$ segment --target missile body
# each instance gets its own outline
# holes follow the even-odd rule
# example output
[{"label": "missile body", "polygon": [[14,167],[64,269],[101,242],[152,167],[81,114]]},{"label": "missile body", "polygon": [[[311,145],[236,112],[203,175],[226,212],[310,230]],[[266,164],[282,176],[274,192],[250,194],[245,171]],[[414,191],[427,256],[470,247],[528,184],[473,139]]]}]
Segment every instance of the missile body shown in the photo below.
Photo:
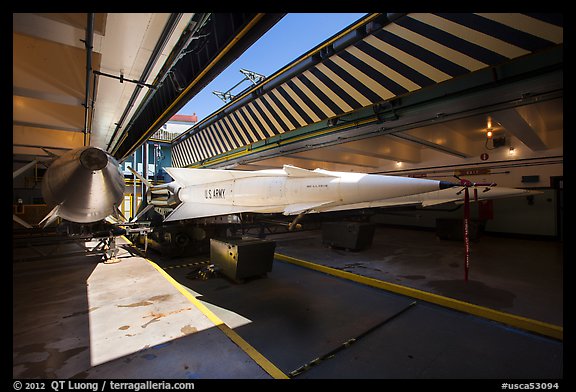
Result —
[{"label": "missile body", "polygon": [[42,222],[47,221],[46,226],[58,217],[77,223],[90,223],[98,221],[116,213],[117,208],[122,201],[124,192],[124,177],[116,160],[106,152],[96,147],[83,147],[68,152],[57,158],[50,166],[45,174],[42,185],[42,193],[45,201],[52,209]]},{"label": "missile body", "polygon": [[309,205],[309,210],[314,206],[319,207],[324,204],[343,205],[422,193],[439,189],[439,181],[416,179],[401,177],[383,176],[366,174],[342,173],[342,177],[330,177],[332,176],[295,178],[289,176],[244,178],[231,181],[216,182],[211,184],[190,186],[183,189],[178,194],[181,201],[187,203],[204,203],[253,207],[269,206],[269,212],[285,212],[287,208],[292,213],[297,213],[299,208],[289,206],[302,206]]},{"label": "missile body", "polygon": [[286,215],[347,209],[362,208],[368,204],[390,199],[402,198],[449,188],[455,185],[447,182],[425,179],[357,173],[334,172],[317,169],[312,171],[286,165],[281,170],[244,171],[174,168],[165,168],[180,186],[177,195],[181,203],[166,219],[166,221],[187,219],[244,212],[279,213]]}]

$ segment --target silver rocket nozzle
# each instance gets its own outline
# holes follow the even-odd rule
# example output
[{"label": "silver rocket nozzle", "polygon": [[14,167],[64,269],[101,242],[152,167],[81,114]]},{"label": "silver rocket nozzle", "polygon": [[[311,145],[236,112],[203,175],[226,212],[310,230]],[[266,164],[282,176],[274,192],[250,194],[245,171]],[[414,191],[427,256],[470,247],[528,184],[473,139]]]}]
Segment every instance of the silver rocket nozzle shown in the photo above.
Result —
[{"label": "silver rocket nozzle", "polygon": [[106,167],[108,162],[108,158],[105,152],[97,148],[88,148],[82,152],[79,158],[82,166],[89,170],[101,170]]}]

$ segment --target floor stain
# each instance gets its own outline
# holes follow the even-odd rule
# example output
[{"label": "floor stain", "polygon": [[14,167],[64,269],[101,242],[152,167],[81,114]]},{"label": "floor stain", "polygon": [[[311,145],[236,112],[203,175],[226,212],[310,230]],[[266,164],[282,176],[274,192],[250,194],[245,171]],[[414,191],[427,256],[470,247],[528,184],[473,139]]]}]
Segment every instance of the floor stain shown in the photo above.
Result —
[{"label": "floor stain", "polygon": [[121,330],[126,330],[130,328],[130,326],[126,325],[124,326],[122,326],[117,329]]},{"label": "floor stain", "polygon": [[194,327],[189,325],[187,325],[182,328],[181,327],[181,332],[185,335],[186,335],[198,332],[196,331],[198,330]]},{"label": "floor stain", "polygon": [[179,314],[179,313],[187,311],[192,310],[192,307],[186,307],[188,308],[183,308],[172,311],[166,313],[152,312],[147,316],[142,317],[144,318],[151,317],[157,319],[159,319],[170,315]]},{"label": "floor stain", "polygon": [[147,300],[151,301],[165,301],[171,297],[173,295],[169,294],[166,294],[168,295],[161,295],[152,297]]},{"label": "floor stain", "polygon": [[125,305],[117,305],[117,307],[123,307],[121,308],[128,307],[135,307],[148,306],[153,304],[153,302],[147,301],[142,301],[131,304]]},{"label": "floor stain", "polygon": [[147,328],[147,326],[154,322],[160,321],[159,320],[160,317],[156,317],[154,318],[148,322],[142,325],[141,328]]},{"label": "floor stain", "polygon": [[117,307],[135,307],[148,306],[154,304],[154,302],[158,302],[165,301],[171,297],[173,295],[167,294],[165,295],[161,295],[152,297],[145,301],[141,301],[134,303],[126,305],[117,305]]}]

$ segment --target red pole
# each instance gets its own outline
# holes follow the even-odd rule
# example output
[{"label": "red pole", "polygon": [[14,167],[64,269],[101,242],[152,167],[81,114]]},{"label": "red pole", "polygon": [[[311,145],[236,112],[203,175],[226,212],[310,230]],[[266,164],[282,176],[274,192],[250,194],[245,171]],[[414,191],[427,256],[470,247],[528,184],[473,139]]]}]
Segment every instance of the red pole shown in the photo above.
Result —
[{"label": "red pole", "polygon": [[469,227],[470,209],[469,190],[466,186],[464,196],[464,225],[463,230],[465,248],[464,261],[464,279],[466,282],[468,281],[469,267],[470,245],[469,242]]}]

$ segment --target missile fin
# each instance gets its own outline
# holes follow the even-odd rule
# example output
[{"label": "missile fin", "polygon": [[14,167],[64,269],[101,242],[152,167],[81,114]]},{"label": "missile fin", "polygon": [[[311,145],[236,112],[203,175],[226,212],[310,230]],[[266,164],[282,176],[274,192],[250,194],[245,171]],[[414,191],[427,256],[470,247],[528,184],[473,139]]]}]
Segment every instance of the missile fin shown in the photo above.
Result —
[{"label": "missile fin", "polygon": [[249,211],[253,211],[253,207],[225,205],[211,205],[195,203],[182,203],[177,207],[166,217],[164,221],[173,221],[198,218],[231,214]]},{"label": "missile fin", "polygon": [[[164,169],[178,184],[184,187],[211,183],[251,177],[274,177],[282,174],[275,171],[249,171],[233,170],[211,169],[176,168],[172,167],[168,167]],[[284,165],[283,172],[287,175],[293,177],[338,177],[327,173],[304,169],[289,165]]]},{"label": "missile fin", "polygon": [[142,210],[138,212],[136,216],[132,218],[131,222],[137,222],[139,218],[145,214],[147,212],[155,206],[151,204],[147,204]]},{"label": "missile fin", "polygon": [[272,174],[263,174],[247,171],[232,170],[210,169],[202,169],[182,168],[166,167],[165,169],[168,173],[177,183],[183,187],[232,180],[240,178],[267,176],[272,176]]},{"label": "missile fin", "polygon": [[118,221],[126,222],[127,220],[127,219],[123,213],[117,205],[116,204],[113,208],[113,217]]},{"label": "missile fin", "polygon": [[314,171],[308,170],[289,165],[283,165],[283,169],[289,177],[338,177],[324,172]]},{"label": "missile fin", "polygon": [[[321,208],[321,212],[328,212],[346,210],[382,207],[417,206],[428,207],[436,205],[451,203],[459,204],[463,204],[463,196],[457,194],[461,188],[455,187],[449,187],[441,190],[380,200],[343,205],[329,206]],[[527,190],[512,188],[493,187],[495,188],[490,188],[490,192],[479,192],[479,200],[485,200],[503,198],[530,194]]]},{"label": "missile fin", "polygon": [[422,202],[422,207],[426,207],[443,204],[454,202],[460,200],[457,198],[453,198],[451,199],[444,199],[430,200],[426,200]]},{"label": "missile fin", "polygon": [[332,201],[328,201],[326,202],[300,203],[289,205],[284,209],[283,214],[286,215],[293,215],[302,213],[329,204],[334,202]]},{"label": "missile fin", "polygon": [[34,160],[19,169],[13,172],[13,179],[17,178],[20,175],[32,167],[39,161],[36,160]]},{"label": "missile fin", "polygon": [[18,215],[13,214],[13,221],[18,223],[26,228],[32,228],[34,227],[22,219],[17,216]]},{"label": "missile fin", "polygon": [[51,158],[56,159],[60,157],[61,156],[57,154],[52,152],[47,149],[43,147],[41,147],[42,150],[48,154]]},{"label": "missile fin", "polygon": [[[56,205],[39,223],[38,225],[43,228],[47,227],[49,225],[58,218],[58,214],[60,207],[60,205]],[[44,225],[42,224],[46,221]]]},{"label": "missile fin", "polygon": [[146,185],[147,189],[151,189],[153,185],[146,179],[140,174],[133,169],[134,168],[127,166],[128,170],[134,174],[138,179]]}]

